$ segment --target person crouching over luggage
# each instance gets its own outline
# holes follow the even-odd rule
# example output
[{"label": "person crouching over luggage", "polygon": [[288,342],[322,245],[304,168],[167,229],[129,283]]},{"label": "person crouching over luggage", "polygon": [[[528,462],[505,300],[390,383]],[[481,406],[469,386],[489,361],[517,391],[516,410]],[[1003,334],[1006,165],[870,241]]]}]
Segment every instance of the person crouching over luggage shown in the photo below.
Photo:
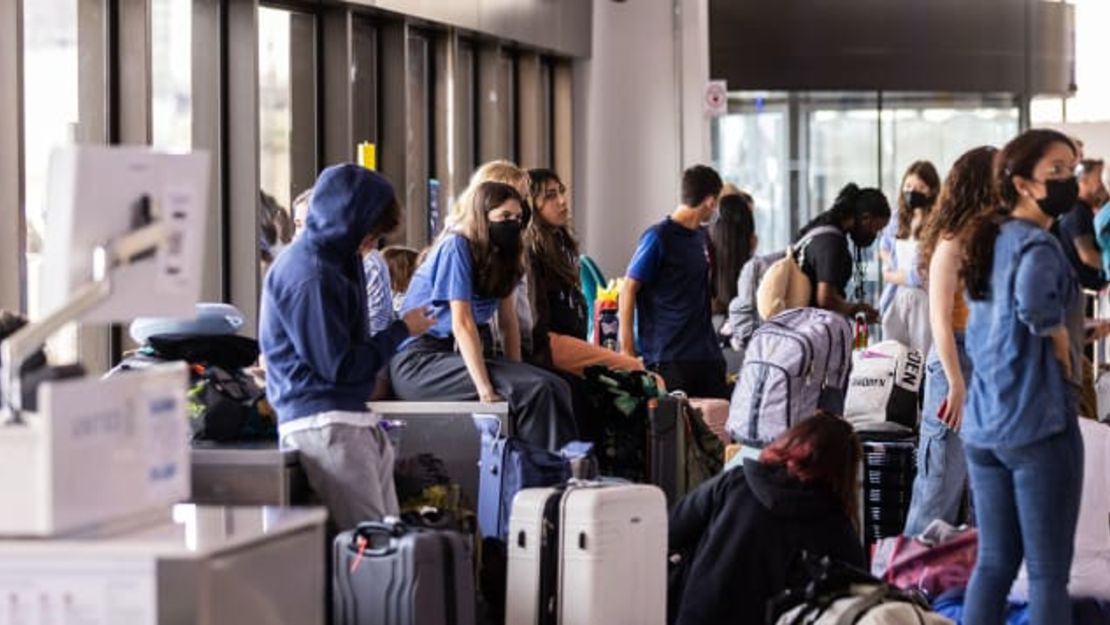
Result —
[{"label": "person crouching over luggage", "polygon": [[766,617],[766,603],[787,588],[791,568],[803,550],[866,569],[866,561],[858,529],[860,443],[850,424],[835,416],[817,415],[793,427],[762,451],[758,461],[749,459],[706,482],[680,501],[670,515],[669,550],[682,558],[671,578],[667,621],[673,625],[762,624]]},{"label": "person crouching over luggage", "polygon": [[[515,307],[515,292],[524,274],[524,251],[522,237],[523,198],[513,186],[497,182],[481,182],[462,198],[456,219],[442,233],[413,276],[401,310],[431,308],[436,322],[425,337],[408,342],[391,362],[391,380],[396,394],[406,400],[508,402],[516,436],[534,445],[554,451],[577,437],[570,387],[555,374],[521,362],[520,326]],[[493,356],[491,323],[496,312],[504,348],[504,357]]]},{"label": "person crouching over luggage", "polygon": [[316,181],[303,233],[275,262],[264,281],[260,320],[260,344],[267,363],[267,397],[278,412],[280,444],[298,449],[300,460],[313,491],[323,500],[339,530],[352,528],[360,522],[400,513],[393,483],[394,451],[366,405],[379,371],[407,337],[423,334],[432,324],[422,309],[413,310],[371,339],[369,335],[366,290],[360,248],[393,230],[400,221],[400,209],[389,181],[360,166],[345,164],[327,168]]}]

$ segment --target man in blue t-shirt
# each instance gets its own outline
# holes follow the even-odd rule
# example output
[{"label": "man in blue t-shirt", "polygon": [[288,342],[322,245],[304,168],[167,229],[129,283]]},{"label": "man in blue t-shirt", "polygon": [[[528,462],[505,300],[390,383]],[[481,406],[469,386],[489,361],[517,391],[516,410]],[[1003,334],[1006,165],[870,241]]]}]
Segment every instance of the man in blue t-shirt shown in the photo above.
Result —
[{"label": "man in blue t-shirt", "polygon": [[634,312],[638,314],[639,336],[645,363],[650,369],[661,375],[670,390],[682,390],[692,397],[728,398],[725,362],[711,322],[710,259],[708,236],[702,226],[716,217],[722,182],[716,171],[704,165],[697,165],[686,170],[682,175],[681,204],[670,216],[650,228],[642,235],[629,266],[620,298],[620,323],[622,352],[632,357],[636,356],[633,328]]}]

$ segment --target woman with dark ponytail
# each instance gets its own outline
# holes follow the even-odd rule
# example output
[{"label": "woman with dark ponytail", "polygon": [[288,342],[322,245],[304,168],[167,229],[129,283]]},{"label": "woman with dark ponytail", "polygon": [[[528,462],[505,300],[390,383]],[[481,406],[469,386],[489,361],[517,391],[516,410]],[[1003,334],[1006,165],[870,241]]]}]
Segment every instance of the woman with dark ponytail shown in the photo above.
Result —
[{"label": "woman with dark ponytail", "polygon": [[879,313],[871,306],[862,302],[850,303],[847,299],[846,288],[852,276],[853,258],[848,243],[849,236],[857,249],[870,247],[891,219],[891,208],[884,194],[876,188],[861,188],[850,182],[839,193],[832,208],[819,215],[802,229],[795,247],[802,259],[801,268],[814,286],[810,305],[844,314],[850,317],[863,312],[871,323],[879,322]]},{"label": "woman with dark ponytail", "polygon": [[[1029,130],[1007,144],[995,161],[996,213],[979,219],[968,232],[961,274],[972,299],[966,345],[974,368],[961,430],[979,527],[979,554],[966,596],[965,622],[986,625],[1002,625],[1007,595],[1024,557],[1029,569],[1031,623],[1040,624],[1071,622],[1068,588],[1083,472],[1083,448],[1077,422],[1077,400],[1070,386],[1074,364],[1069,348],[1069,325],[1074,324],[1077,283],[1057,240],[1048,231],[1055,219],[1075,205],[1078,189],[1074,173],[1078,154],[1070,138],[1054,130]],[[1077,318],[1082,326],[1082,307]]]}]

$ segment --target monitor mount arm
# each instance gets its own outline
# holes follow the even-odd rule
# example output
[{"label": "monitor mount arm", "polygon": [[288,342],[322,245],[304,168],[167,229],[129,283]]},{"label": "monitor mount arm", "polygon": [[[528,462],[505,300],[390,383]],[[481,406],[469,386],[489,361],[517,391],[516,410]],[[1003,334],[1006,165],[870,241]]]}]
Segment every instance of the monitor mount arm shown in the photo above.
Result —
[{"label": "monitor mount arm", "polygon": [[3,399],[0,414],[6,413],[5,425],[22,424],[23,396],[21,374],[24,363],[43,346],[50,337],[68,323],[80,320],[83,316],[106,300],[112,293],[112,271],[148,257],[160,247],[166,237],[166,227],[161,221],[155,220],[96,248],[93,255],[92,281],[78,289],[68,302],[40,321],[29,323],[0,343],[0,395]]}]

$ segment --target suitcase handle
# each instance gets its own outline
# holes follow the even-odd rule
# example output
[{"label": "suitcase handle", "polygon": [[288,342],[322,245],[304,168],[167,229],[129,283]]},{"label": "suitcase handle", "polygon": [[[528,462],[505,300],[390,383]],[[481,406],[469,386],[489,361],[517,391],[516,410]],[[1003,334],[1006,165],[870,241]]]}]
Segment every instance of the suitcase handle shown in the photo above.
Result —
[{"label": "suitcase handle", "polygon": [[[406,529],[404,525],[400,523],[372,522],[363,522],[358,525],[353,533],[349,549],[356,551],[360,550],[358,543],[360,537],[365,538],[367,546],[363,551],[366,556],[380,557],[392,554],[395,550],[394,539],[402,536]],[[373,547],[373,540],[374,536],[383,536],[389,539],[383,547]]]}]

